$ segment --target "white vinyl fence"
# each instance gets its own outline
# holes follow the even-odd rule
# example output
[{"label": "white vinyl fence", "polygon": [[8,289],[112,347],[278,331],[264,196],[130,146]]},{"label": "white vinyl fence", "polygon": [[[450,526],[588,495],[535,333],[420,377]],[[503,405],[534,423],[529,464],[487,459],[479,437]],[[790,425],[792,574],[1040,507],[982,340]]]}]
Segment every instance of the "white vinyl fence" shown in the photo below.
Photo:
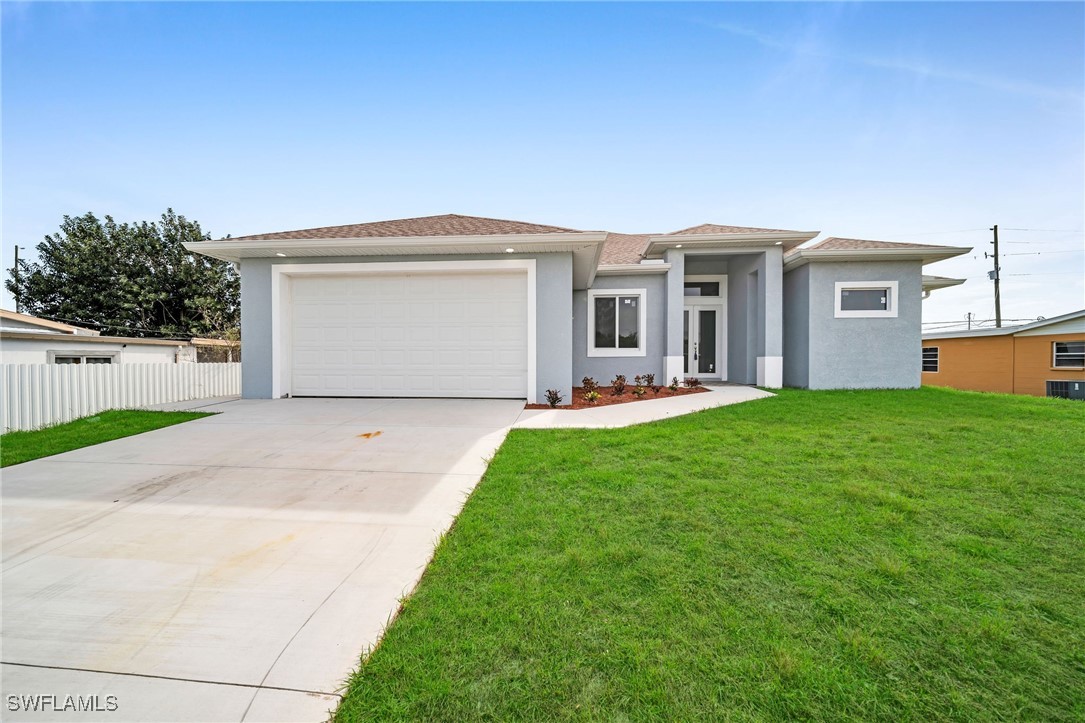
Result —
[{"label": "white vinyl fence", "polygon": [[71,420],[109,409],[138,408],[158,404],[240,394],[241,365],[237,363],[209,363],[149,364],[0,364],[0,421],[3,431],[34,429]]}]

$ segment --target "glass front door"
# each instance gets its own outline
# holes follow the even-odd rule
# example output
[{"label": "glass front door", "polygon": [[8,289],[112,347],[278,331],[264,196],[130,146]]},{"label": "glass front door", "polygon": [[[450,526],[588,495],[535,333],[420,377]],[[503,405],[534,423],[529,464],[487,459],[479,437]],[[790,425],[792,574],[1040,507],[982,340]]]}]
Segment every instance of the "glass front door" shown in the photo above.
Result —
[{"label": "glass front door", "polygon": [[684,371],[687,376],[711,379],[724,379],[720,366],[724,363],[722,351],[722,307],[715,305],[690,305],[685,307],[683,318],[684,352]]}]

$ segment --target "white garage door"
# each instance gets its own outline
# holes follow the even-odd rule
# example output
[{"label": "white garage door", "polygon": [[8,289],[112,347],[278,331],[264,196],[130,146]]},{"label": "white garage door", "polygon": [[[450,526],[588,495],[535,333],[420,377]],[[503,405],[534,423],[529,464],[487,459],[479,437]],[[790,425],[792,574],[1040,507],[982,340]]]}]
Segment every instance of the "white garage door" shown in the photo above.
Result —
[{"label": "white garage door", "polygon": [[291,363],[293,396],[392,396],[524,398],[527,388],[527,278],[525,273],[471,273],[455,274],[382,274],[347,276],[299,276],[292,279]]}]

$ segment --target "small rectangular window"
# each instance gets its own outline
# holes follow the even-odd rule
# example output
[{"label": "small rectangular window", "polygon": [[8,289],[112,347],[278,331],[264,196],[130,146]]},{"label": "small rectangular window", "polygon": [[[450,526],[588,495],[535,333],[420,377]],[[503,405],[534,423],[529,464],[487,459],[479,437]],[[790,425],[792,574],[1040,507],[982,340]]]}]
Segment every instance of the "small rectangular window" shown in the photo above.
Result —
[{"label": "small rectangular window", "polygon": [[849,281],[835,283],[835,318],[889,318],[898,316],[898,281]]},{"label": "small rectangular window", "polygon": [[846,311],[884,311],[888,309],[889,289],[845,289],[841,291],[840,308]]},{"label": "small rectangular window", "polygon": [[114,357],[105,355],[90,355],[67,353],[56,353],[51,355],[52,363],[57,364],[112,364],[114,361]]},{"label": "small rectangular window", "polygon": [[939,347],[922,347],[922,372],[939,372]]},{"label": "small rectangular window", "polygon": [[720,283],[707,281],[697,282],[687,282],[684,283],[684,295],[688,297],[720,297]]},{"label": "small rectangular window", "polygon": [[1053,366],[1074,368],[1079,367],[1085,367],[1085,341],[1078,341],[1055,342],[1053,344]]}]

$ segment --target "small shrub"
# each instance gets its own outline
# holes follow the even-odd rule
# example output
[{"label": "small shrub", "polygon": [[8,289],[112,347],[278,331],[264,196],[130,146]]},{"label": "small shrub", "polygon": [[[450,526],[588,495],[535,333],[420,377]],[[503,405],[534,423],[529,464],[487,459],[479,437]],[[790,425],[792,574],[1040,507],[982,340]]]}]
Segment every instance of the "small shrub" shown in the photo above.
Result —
[{"label": "small shrub", "polygon": [[582,386],[585,392],[586,393],[596,391],[598,390],[598,383],[591,377],[585,377],[582,381]]},{"label": "small shrub", "polygon": [[612,383],[613,393],[614,396],[620,396],[624,394],[626,386],[626,377],[623,375],[616,375]]},{"label": "small shrub", "polygon": [[600,397],[600,394],[597,390],[593,389],[584,393],[584,399],[590,404],[595,404]]},{"label": "small shrub", "polygon": [[637,386],[643,386],[642,376],[637,374],[634,378],[634,385]]},{"label": "small shrub", "polygon": [[563,397],[558,390],[552,389],[548,389],[545,393],[546,400],[550,407],[553,408],[557,407],[563,399]]},{"label": "small shrub", "polygon": [[673,377],[671,383],[667,386],[671,392],[677,392],[679,386],[679,382],[677,377]]},{"label": "small shrub", "polygon": [[642,385],[638,384],[631,392],[639,399],[643,398],[647,391]]},{"label": "small shrub", "polygon": [[698,378],[692,377],[688,377],[683,380],[683,384],[688,388],[692,388],[702,386]]},{"label": "small shrub", "polygon": [[643,385],[647,387],[655,387],[655,379],[654,374],[646,374],[642,376],[643,381]]},{"label": "small shrub", "polygon": [[656,385],[651,386],[654,395],[658,395],[663,387]]}]

